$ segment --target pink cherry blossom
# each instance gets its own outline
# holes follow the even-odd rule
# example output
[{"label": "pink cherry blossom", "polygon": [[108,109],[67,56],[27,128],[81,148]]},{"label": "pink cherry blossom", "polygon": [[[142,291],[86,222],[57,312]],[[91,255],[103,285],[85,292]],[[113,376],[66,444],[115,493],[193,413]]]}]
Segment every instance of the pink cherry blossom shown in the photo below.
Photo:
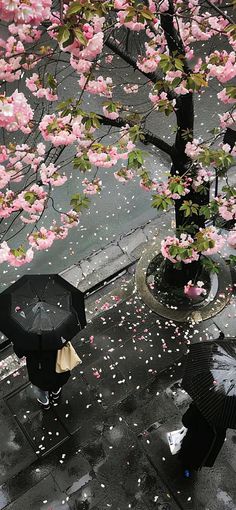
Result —
[{"label": "pink cherry blossom", "polygon": [[217,201],[219,205],[219,213],[221,217],[227,221],[232,221],[230,220],[236,219],[236,197],[230,197],[229,199],[223,198],[219,198],[215,201]]},{"label": "pink cherry blossom", "polygon": [[57,167],[52,163],[51,163],[47,166],[43,163],[40,167],[39,172],[40,170],[40,176],[43,184],[50,184],[54,186],[60,186],[64,184],[67,180],[67,176],[65,175],[66,174],[60,175],[59,171],[59,167]]},{"label": "pink cherry blossom", "polygon": [[7,261],[10,253],[10,249],[6,241],[3,241],[0,245],[0,263],[5,262]]},{"label": "pink cherry blossom", "polygon": [[229,233],[227,238],[227,242],[229,245],[231,247],[235,249],[236,249],[236,229],[233,230]]},{"label": "pink cherry blossom", "polygon": [[71,228],[77,226],[80,220],[80,214],[77,212],[71,209],[66,213],[62,213],[61,216],[61,220],[62,224],[66,226],[67,228]]},{"label": "pink cherry blossom", "polygon": [[199,146],[200,142],[198,139],[193,139],[193,141],[192,142],[188,142],[186,145],[185,151],[187,155],[193,159],[194,159],[201,153],[203,149]]},{"label": "pink cherry blossom", "polygon": [[13,204],[16,209],[21,210],[21,208],[25,212],[36,214],[34,213],[40,213],[44,210],[46,198],[47,198],[47,194],[41,186],[34,184],[27,191],[23,191],[18,194],[17,198],[15,198]]},{"label": "pink cherry blossom", "polygon": [[4,128],[8,131],[16,131],[19,129],[25,133],[29,133],[31,130],[29,123],[33,118],[33,111],[27,101],[23,93],[19,93],[16,89],[11,96],[7,97],[3,95],[0,96],[0,127]]},{"label": "pink cherry blossom", "polygon": [[68,235],[68,224],[64,225],[57,225],[56,221],[54,220],[53,219],[53,224],[50,228],[50,229],[53,233],[55,235],[55,239],[60,240],[65,239]]},{"label": "pink cherry blossom", "polygon": [[136,31],[138,32],[144,29],[145,29],[147,23],[145,22],[147,21],[141,22],[140,23],[137,19],[137,15],[136,17],[135,15],[131,21],[126,21],[127,12],[125,10],[121,10],[117,13],[117,17],[118,21],[116,25],[118,27],[124,26],[127,28],[131,29],[132,31]]},{"label": "pink cherry blossom", "polygon": [[0,166],[0,189],[4,188],[8,183],[10,180],[10,174],[6,172],[5,167],[1,165]]},{"label": "pink cherry blossom", "polygon": [[109,113],[108,108],[107,106],[103,106],[103,113],[106,118],[113,119],[117,119],[119,117],[119,113],[116,111],[110,112]]},{"label": "pink cherry blossom", "polygon": [[76,141],[77,137],[72,128],[71,132],[71,116],[69,115],[62,117],[59,111],[59,115],[57,117],[55,114],[49,115],[45,115],[41,121],[39,125],[39,129],[43,136],[44,140],[52,142],[54,146],[65,145],[69,145]]},{"label": "pink cherry blossom", "polygon": [[145,57],[138,57],[137,63],[137,67],[142,71],[146,73],[151,73],[156,71],[158,66],[161,59],[159,51],[154,49],[154,48],[147,43],[145,43],[146,55]]},{"label": "pink cherry blossom", "polygon": [[229,53],[225,50],[221,51],[221,52],[217,50],[208,57],[207,55],[206,59],[207,67],[209,71],[209,76],[215,77],[222,83],[226,82],[233,79],[236,75],[236,61],[235,52],[231,52]]},{"label": "pink cherry blossom", "polygon": [[90,39],[86,47],[81,51],[81,55],[82,59],[87,60],[93,60],[102,52],[104,40],[104,35],[102,32],[98,32]]},{"label": "pink cherry blossom", "polygon": [[193,188],[196,189],[203,184],[210,181],[214,176],[212,170],[208,170],[207,168],[198,168],[196,177],[193,180]]},{"label": "pink cherry blossom", "polygon": [[20,0],[0,0],[0,6],[1,18],[5,21],[13,21],[16,23],[31,23],[32,25],[36,25],[50,17],[51,0],[28,0],[24,2]]},{"label": "pink cherry blossom", "polygon": [[220,122],[221,127],[224,128],[230,127],[234,125],[236,122],[236,110],[231,113],[232,112],[226,112],[223,114],[219,114]]},{"label": "pink cherry blossom", "polygon": [[227,93],[226,88],[222,89],[217,95],[218,99],[220,99],[223,103],[228,104],[234,104],[236,103],[236,99],[227,95]]},{"label": "pink cherry blossom", "polygon": [[98,178],[96,178],[91,181],[90,181],[86,178],[82,180],[82,185],[85,186],[84,190],[83,191],[85,195],[92,195],[96,194],[101,191],[102,183],[102,181]]},{"label": "pink cherry blossom", "polygon": [[204,294],[202,295],[206,294],[206,289],[203,288],[203,282],[197,282],[197,284],[194,284],[191,279],[184,287],[184,292],[186,296],[192,299],[196,299],[197,298],[201,295]]},{"label": "pink cherry blossom", "polygon": [[118,171],[114,172],[114,176],[118,181],[122,183],[126,183],[133,179],[135,174],[134,173],[133,171],[127,168],[122,168]]},{"label": "pink cherry blossom", "polygon": [[139,88],[140,87],[136,84],[128,84],[123,87],[124,92],[128,94],[136,94],[138,92]]},{"label": "pink cherry blossom", "polygon": [[207,250],[202,251],[202,254],[207,256],[218,253],[219,252],[225,243],[225,240],[223,236],[217,233],[217,229],[212,226],[211,226],[204,228],[200,228],[199,231],[204,240],[209,241],[213,241],[214,245],[212,248],[208,248]]},{"label": "pink cherry blossom", "polygon": [[6,190],[5,194],[1,192],[0,193],[0,218],[7,218],[14,212],[18,209],[14,204],[15,197],[15,193],[14,192],[10,190]]},{"label": "pink cherry blossom", "polygon": [[26,78],[26,85],[35,97],[39,98],[39,99],[43,98],[48,100],[49,101],[54,101],[58,99],[57,93],[56,95],[54,91],[54,90],[49,87],[43,87],[43,85],[37,73],[33,73],[33,74],[30,78]]},{"label": "pink cherry blossom", "polygon": [[29,235],[28,240],[29,244],[38,251],[47,249],[51,247],[55,239],[55,235],[54,234],[51,230],[47,230],[45,227],[41,227],[38,231],[33,232],[33,234]]},{"label": "pink cherry blossom", "polygon": [[12,249],[9,254],[8,257],[7,261],[10,265],[15,267],[19,267],[27,263],[31,262],[34,256],[33,248],[29,248],[26,252],[21,249]]},{"label": "pink cherry blossom", "polygon": [[[179,238],[172,236],[168,236],[161,241],[161,252],[164,258],[168,259],[174,264],[181,261],[186,264],[190,263],[199,259],[199,255],[194,247],[194,239],[189,235],[185,234],[181,234]],[[178,254],[173,257],[170,252],[171,245],[172,246],[183,248],[188,248],[190,251],[189,256],[182,258],[181,254]]]},{"label": "pink cherry blossom", "polygon": [[101,76],[93,80],[91,80],[87,81],[87,78],[83,75],[82,74],[79,80],[79,84],[81,88],[92,94],[97,94],[101,96],[104,96],[109,98],[112,97],[112,79],[109,77],[105,79]]},{"label": "pink cherry blossom", "polygon": [[89,72],[91,68],[92,64],[92,62],[88,60],[82,59],[81,58],[78,60],[72,55],[71,54],[70,62],[71,66],[80,74],[84,74]]}]

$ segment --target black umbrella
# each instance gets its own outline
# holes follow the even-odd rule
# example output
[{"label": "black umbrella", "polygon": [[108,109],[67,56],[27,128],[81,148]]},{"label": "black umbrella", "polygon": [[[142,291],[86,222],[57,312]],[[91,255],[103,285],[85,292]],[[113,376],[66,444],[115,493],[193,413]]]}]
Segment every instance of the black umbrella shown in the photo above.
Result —
[{"label": "black umbrella", "polygon": [[232,339],[228,339],[224,341],[205,342],[191,345],[186,361],[185,371],[182,383],[182,387],[186,390],[209,423],[215,426],[226,428],[236,428],[236,342]]},{"label": "black umbrella", "polygon": [[77,289],[60,276],[51,274],[53,275],[26,275],[21,278],[2,293],[0,295],[0,329],[7,337],[14,341],[15,346],[20,349],[33,350],[43,349],[50,350],[50,348],[61,347],[61,337],[67,340],[71,340],[77,332],[85,327],[86,323],[84,300],[84,294]]}]

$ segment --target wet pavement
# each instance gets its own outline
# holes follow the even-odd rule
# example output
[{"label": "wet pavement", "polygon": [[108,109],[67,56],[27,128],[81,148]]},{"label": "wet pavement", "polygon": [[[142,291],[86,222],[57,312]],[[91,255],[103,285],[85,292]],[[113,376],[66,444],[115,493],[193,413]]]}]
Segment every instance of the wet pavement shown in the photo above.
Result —
[{"label": "wet pavement", "polygon": [[148,309],[134,292],[133,276],[129,274],[121,278],[89,299],[87,314],[90,318],[89,324],[74,340],[74,344],[83,362],[73,372],[68,384],[64,387],[61,402],[44,413],[38,406],[34,389],[28,382],[24,363],[19,364],[8,348],[0,386],[0,510],[57,510],[61,509],[80,510],[126,510],[130,509],[141,510],[236,510],[235,472],[236,468],[236,431],[228,431],[227,440],[212,470],[204,468],[192,479],[184,479],[176,458],[170,454],[165,433],[181,426],[181,416],[189,402],[189,396],[181,390],[180,383],[183,372],[183,357],[192,342],[217,338],[221,328],[227,336],[234,331],[236,307],[234,295],[227,309],[217,317],[199,324],[183,325],[159,317]]}]

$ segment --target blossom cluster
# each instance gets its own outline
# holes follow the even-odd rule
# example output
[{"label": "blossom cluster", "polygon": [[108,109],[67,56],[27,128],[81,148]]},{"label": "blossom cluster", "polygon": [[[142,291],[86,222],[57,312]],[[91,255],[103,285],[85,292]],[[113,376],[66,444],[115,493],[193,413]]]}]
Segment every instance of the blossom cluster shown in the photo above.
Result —
[{"label": "blossom cluster", "polygon": [[1,16],[2,20],[7,21],[13,21],[19,24],[27,24],[29,23],[33,26],[37,26],[41,22],[50,18],[51,12],[52,0],[29,0],[25,1],[17,0],[0,0],[0,8]]},{"label": "blossom cluster", "polygon": [[162,92],[159,94],[155,94],[149,93],[149,98],[153,104],[155,110],[159,110],[170,113],[168,112],[174,111],[174,110],[176,103],[176,99],[169,100],[166,92]]},{"label": "blossom cluster", "polygon": [[33,74],[30,78],[26,78],[26,85],[33,95],[39,99],[45,98],[46,100],[51,101],[55,101],[59,98],[55,92],[55,88],[50,87],[43,87],[43,86],[42,82],[37,73],[33,73]]},{"label": "blossom cluster", "polygon": [[45,147],[43,143],[38,143],[35,148],[33,148],[26,144],[18,144],[14,146],[12,143],[9,147],[4,145],[0,146],[0,163],[5,163],[0,165],[0,189],[1,189],[8,185],[9,182],[16,183],[21,182],[24,176],[25,170],[29,167],[35,172],[37,171],[40,164],[43,160],[45,152]]},{"label": "blossom cluster", "polygon": [[184,294],[189,298],[194,300],[195,299],[202,295],[205,295],[207,292],[205,288],[204,287],[204,283],[201,281],[197,281],[195,284],[191,279],[184,287]]},{"label": "blossom cluster", "polygon": [[90,182],[88,178],[84,178],[86,179],[83,179],[82,184],[84,187],[83,193],[86,195],[94,195],[100,192],[102,187],[102,183],[101,179],[97,178],[95,178],[91,181]]},{"label": "blossom cluster", "polygon": [[218,211],[220,215],[223,219],[227,221],[236,220],[236,197],[234,196],[233,196],[229,198],[223,197],[219,196],[221,197],[216,197],[215,200],[217,203],[218,207]]},{"label": "blossom cluster", "polygon": [[0,95],[0,127],[4,128],[9,132],[20,130],[25,134],[30,133],[31,130],[30,121],[32,121],[34,113],[31,107],[28,103],[26,98],[24,94],[15,90],[11,96]]},{"label": "blossom cluster", "polygon": [[49,141],[55,146],[66,145],[64,146],[70,145],[76,141],[82,145],[85,140],[86,136],[94,132],[95,128],[91,127],[88,131],[82,122],[82,116],[80,115],[73,117],[69,114],[65,116],[62,115],[62,112],[58,112],[58,114],[45,115],[41,121],[39,125],[39,129],[45,141]]},{"label": "blossom cluster", "polygon": [[167,236],[161,243],[161,252],[164,258],[170,260],[174,264],[181,262],[188,264],[198,260],[201,254],[208,256],[219,252],[225,243],[224,237],[218,233],[216,228],[212,226],[204,228],[200,228],[194,239],[191,235],[185,234],[181,234],[179,238],[175,236]]},{"label": "blossom cluster", "polygon": [[208,72],[208,75],[216,78],[222,83],[228,82],[228,81],[233,79],[236,75],[236,61],[235,52],[231,52],[229,53],[225,50],[221,51],[215,50],[210,56],[206,56],[206,60]]},{"label": "blossom cluster", "polygon": [[177,200],[187,195],[190,191],[190,186],[192,182],[192,178],[187,176],[169,176],[167,181],[166,182],[162,182],[156,183],[155,190],[159,195],[167,197],[173,199],[173,200]]}]

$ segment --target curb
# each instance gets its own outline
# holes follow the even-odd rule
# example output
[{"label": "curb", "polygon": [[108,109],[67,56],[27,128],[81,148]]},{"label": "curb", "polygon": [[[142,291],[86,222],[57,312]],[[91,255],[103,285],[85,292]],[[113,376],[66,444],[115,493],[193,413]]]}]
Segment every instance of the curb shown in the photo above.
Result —
[{"label": "curb", "polygon": [[147,244],[151,240],[155,240],[162,230],[165,231],[171,227],[171,221],[174,213],[170,212],[168,213],[161,213],[155,220],[150,220],[145,224],[122,235],[116,241],[112,241],[103,248],[90,254],[87,258],[79,261],[60,273],[63,278],[76,287],[84,293],[91,292],[93,288],[97,288],[107,283],[112,277],[117,275],[131,265],[137,262],[141,256]]}]

